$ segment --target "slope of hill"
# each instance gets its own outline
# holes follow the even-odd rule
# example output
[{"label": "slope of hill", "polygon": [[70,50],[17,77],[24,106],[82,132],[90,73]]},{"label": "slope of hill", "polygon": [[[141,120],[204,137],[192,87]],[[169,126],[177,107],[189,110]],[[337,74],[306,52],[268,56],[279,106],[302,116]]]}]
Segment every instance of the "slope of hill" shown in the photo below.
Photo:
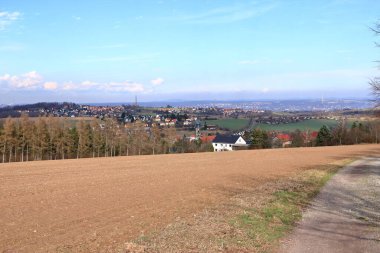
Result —
[{"label": "slope of hill", "polygon": [[4,164],[0,164],[0,251],[31,252],[86,252],[115,251],[129,241],[160,230],[179,219],[189,220],[205,208],[224,202],[235,195],[248,190],[253,191],[265,183],[284,178],[314,166],[329,163],[347,158],[380,153],[380,145],[358,145],[352,146],[246,151],[219,153],[209,153],[90,159]]}]

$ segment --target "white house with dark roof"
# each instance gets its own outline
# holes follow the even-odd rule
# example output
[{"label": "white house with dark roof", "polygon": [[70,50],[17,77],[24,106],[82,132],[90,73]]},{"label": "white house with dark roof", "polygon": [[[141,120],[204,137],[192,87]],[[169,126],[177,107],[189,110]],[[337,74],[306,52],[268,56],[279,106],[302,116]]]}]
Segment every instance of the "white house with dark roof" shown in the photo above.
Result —
[{"label": "white house with dark roof", "polygon": [[212,143],[214,150],[214,152],[226,151],[230,151],[243,149],[247,149],[248,145],[244,139],[239,135],[228,135],[230,136],[224,135],[217,135],[213,141]]}]

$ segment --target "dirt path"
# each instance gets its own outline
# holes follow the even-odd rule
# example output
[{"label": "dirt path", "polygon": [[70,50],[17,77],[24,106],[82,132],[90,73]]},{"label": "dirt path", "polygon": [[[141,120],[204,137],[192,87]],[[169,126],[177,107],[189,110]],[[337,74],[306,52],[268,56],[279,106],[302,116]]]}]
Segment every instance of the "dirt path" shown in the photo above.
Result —
[{"label": "dirt path", "polygon": [[323,189],[312,204],[310,208],[304,214],[303,219],[293,233],[285,241],[280,251],[282,253],[302,253],[321,252],[336,253],[340,252],[345,253],[374,253],[380,252],[380,158],[367,158],[355,162],[338,173]]},{"label": "dirt path", "polygon": [[252,188],[316,165],[324,164],[349,157],[380,153],[380,145],[360,145],[357,146],[268,150],[214,153],[146,156],[53,161],[6,164],[0,164],[0,251],[13,252],[117,252],[128,241],[164,228],[179,217],[183,219],[217,203],[221,203],[248,187]]}]

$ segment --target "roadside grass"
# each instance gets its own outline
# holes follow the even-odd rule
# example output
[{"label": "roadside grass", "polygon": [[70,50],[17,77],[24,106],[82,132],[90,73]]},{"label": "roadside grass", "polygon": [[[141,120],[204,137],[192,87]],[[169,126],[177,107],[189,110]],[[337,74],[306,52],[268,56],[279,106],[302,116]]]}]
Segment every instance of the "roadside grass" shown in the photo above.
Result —
[{"label": "roadside grass", "polygon": [[342,166],[335,165],[321,166],[305,172],[291,184],[283,188],[272,193],[269,201],[260,208],[256,209],[246,209],[239,215],[230,222],[237,229],[243,231],[240,237],[236,238],[238,243],[236,246],[242,247],[248,249],[254,248],[259,249],[263,248],[268,249],[294,227],[294,224],[302,218],[302,211],[318,193],[319,191],[338,170]]},{"label": "roadside grass", "polygon": [[325,184],[339,169],[353,161],[348,158],[335,163],[302,169],[297,173],[289,177],[272,179],[263,184],[242,190],[226,202],[203,211],[191,218],[178,220],[162,231],[158,231],[144,238],[140,238],[133,242],[139,249],[144,248],[143,252],[268,252],[272,252],[278,247],[280,239],[290,232],[295,225],[302,217],[302,212]]}]

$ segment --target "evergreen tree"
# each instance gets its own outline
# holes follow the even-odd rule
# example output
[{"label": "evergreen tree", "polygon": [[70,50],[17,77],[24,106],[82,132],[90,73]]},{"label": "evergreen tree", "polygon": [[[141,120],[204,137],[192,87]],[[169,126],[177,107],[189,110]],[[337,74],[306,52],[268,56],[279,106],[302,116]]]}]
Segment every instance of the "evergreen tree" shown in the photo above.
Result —
[{"label": "evergreen tree", "polygon": [[263,130],[256,128],[255,130],[254,128],[250,134],[250,139],[251,143],[250,148],[255,149],[269,148],[271,147],[271,143],[270,138],[267,132]]},{"label": "evergreen tree", "polygon": [[332,139],[331,133],[327,126],[323,125],[319,131],[318,134],[316,138],[316,145],[319,146],[327,146],[331,145]]}]

